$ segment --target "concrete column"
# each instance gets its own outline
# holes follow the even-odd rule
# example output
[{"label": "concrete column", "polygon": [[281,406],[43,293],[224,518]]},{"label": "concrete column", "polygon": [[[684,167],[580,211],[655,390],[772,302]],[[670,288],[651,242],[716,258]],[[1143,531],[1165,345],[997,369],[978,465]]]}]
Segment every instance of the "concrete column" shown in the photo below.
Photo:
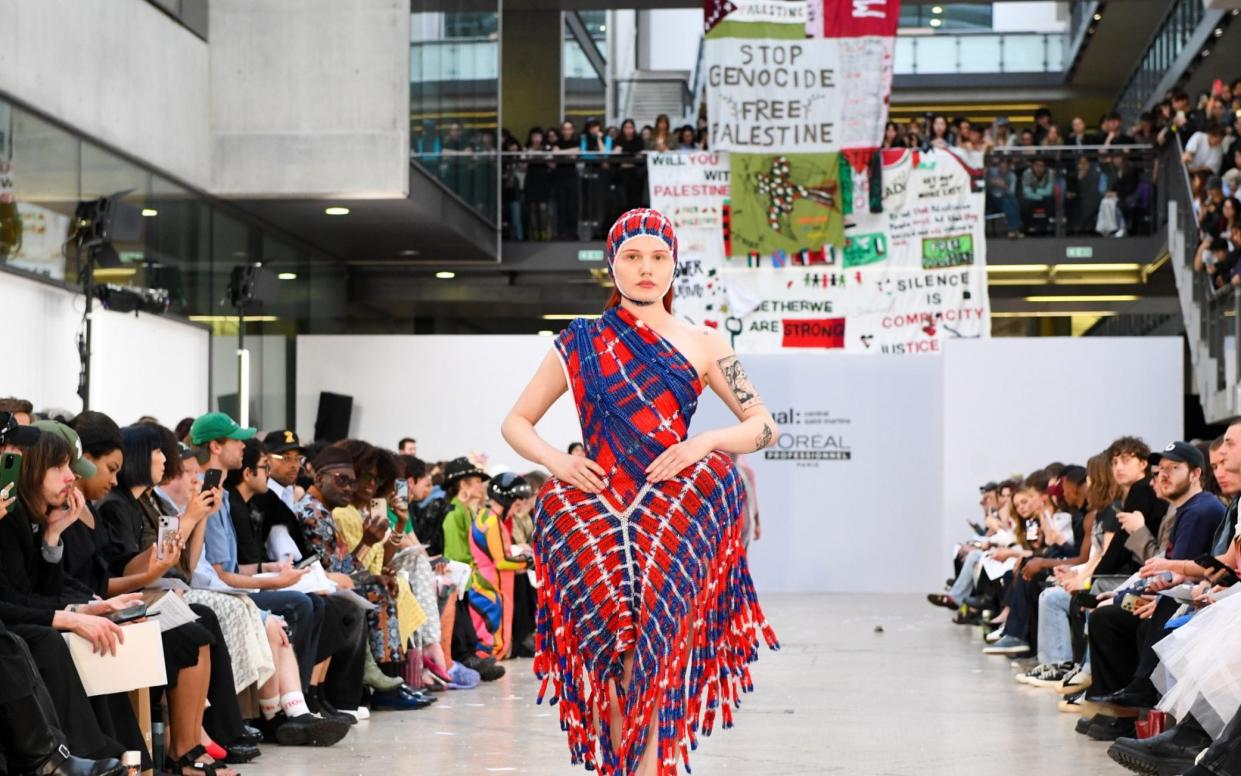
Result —
[{"label": "concrete column", "polygon": [[560,12],[555,10],[525,11],[509,10],[505,8],[502,15],[501,90],[502,124],[523,142],[530,127],[558,126],[563,117],[561,78],[564,33]]}]

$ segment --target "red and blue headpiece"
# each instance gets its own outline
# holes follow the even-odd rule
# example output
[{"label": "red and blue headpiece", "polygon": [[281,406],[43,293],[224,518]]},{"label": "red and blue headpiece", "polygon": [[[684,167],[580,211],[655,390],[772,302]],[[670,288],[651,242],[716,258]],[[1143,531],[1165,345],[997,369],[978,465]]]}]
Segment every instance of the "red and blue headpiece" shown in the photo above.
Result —
[{"label": "red and blue headpiece", "polygon": [[670,248],[675,265],[677,261],[677,238],[671,222],[667,217],[657,211],[647,208],[635,208],[620,216],[611,228],[608,234],[605,253],[610,271],[616,257],[628,240],[645,235],[657,237]]}]

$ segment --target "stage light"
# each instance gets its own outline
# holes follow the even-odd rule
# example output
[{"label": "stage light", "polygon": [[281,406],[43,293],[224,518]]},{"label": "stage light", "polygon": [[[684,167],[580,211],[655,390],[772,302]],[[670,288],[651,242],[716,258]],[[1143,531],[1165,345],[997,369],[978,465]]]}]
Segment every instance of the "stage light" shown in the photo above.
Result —
[{"label": "stage light", "polygon": [[349,208],[343,207],[335,206],[326,208],[324,212],[326,215],[335,216],[339,216],[348,215],[350,212]]},{"label": "stage light", "polygon": [[1133,302],[1139,300],[1143,297],[1136,295],[1040,295],[1024,297],[1026,302],[1035,303],[1081,303],[1104,302]]}]

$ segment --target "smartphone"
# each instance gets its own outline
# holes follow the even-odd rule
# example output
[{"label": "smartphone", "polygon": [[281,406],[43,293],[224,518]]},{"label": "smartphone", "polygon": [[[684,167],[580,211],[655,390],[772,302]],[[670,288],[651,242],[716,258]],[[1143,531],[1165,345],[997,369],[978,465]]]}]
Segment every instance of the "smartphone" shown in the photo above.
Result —
[{"label": "smartphone", "polygon": [[117,624],[122,624],[141,619],[145,617],[155,615],[148,615],[146,604],[140,602],[130,606],[125,609],[107,614],[106,618]]},{"label": "smartphone", "polygon": [[386,518],[387,514],[387,506],[385,500],[380,498],[371,499],[370,506],[370,514],[373,516],[382,516]]},{"label": "smartphone", "polygon": [[320,559],[320,555],[313,553],[304,557],[293,565],[293,568],[300,570],[308,567]]},{"label": "smartphone", "polygon": [[175,516],[160,516],[159,523],[156,546],[158,559],[163,560],[165,556],[165,545],[174,539],[175,535],[179,530],[179,517]]},{"label": "smartphone", "polygon": [[0,456],[0,489],[7,488],[10,489],[5,497],[11,497],[18,478],[22,455],[17,453],[9,452]]},{"label": "smartphone", "polygon": [[395,487],[396,498],[408,501],[408,488],[407,481],[403,478],[396,480]]},{"label": "smartphone", "polygon": [[1038,525],[1036,521],[1027,521],[1026,526],[1026,540],[1029,542],[1035,542],[1038,538]]},{"label": "smartphone", "polygon": [[205,472],[202,484],[202,490],[211,490],[219,487],[222,480],[224,472],[219,469],[209,469]]},{"label": "smartphone", "polygon": [[1234,571],[1222,563],[1214,555],[1206,554],[1194,560],[1194,563],[1204,568],[1213,576],[1218,573],[1222,572],[1222,575],[1214,583],[1228,587],[1238,583],[1238,578]]},{"label": "smartphone", "polygon": [[1142,602],[1140,596],[1130,593],[1125,595],[1120,604],[1121,608],[1126,611],[1132,613]]}]

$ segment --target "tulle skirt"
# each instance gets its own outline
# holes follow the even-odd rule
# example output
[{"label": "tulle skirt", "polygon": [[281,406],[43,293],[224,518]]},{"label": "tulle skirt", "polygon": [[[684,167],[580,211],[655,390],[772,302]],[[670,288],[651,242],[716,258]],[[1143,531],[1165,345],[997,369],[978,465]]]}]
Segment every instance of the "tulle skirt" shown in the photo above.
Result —
[{"label": "tulle skirt", "polygon": [[1164,696],[1157,707],[1180,720],[1191,714],[1213,738],[1218,737],[1241,705],[1241,594],[1224,599],[1202,610],[1187,623],[1169,634],[1154,646],[1161,661],[1151,679]]}]

